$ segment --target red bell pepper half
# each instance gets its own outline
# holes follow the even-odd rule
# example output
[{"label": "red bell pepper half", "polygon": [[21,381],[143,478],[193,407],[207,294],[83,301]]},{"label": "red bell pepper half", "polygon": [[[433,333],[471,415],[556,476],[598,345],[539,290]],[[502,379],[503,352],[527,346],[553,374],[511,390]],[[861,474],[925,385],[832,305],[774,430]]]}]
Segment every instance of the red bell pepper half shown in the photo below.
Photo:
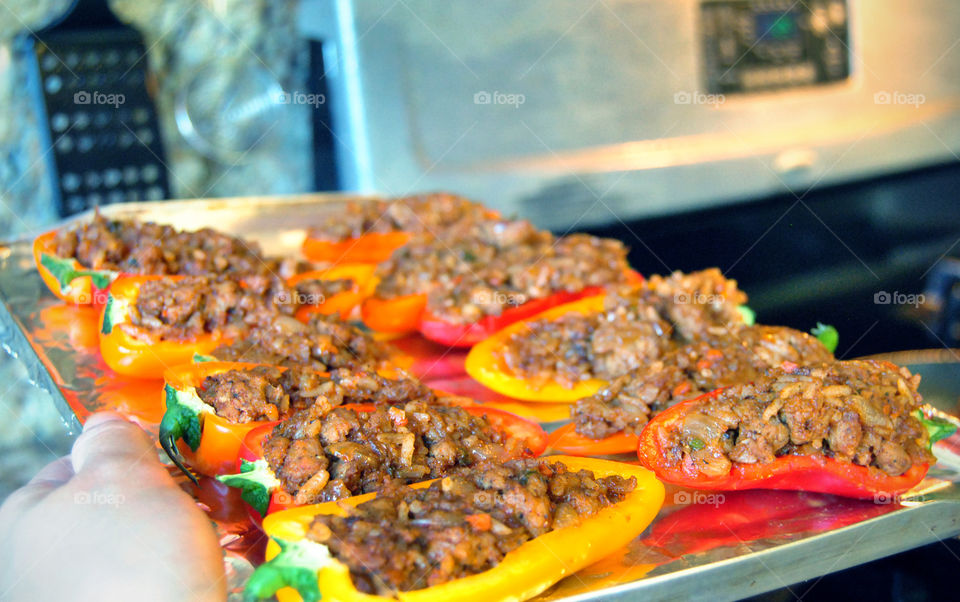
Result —
[{"label": "red bell pepper half", "polygon": [[[560,291],[543,298],[529,300],[521,305],[505,309],[499,316],[488,315],[473,323],[452,323],[431,313],[427,308],[427,297],[426,293],[405,295],[386,299],[374,296],[366,299],[361,308],[363,321],[372,330],[384,332],[401,333],[419,332],[425,339],[451,347],[472,347],[502,329],[521,320],[525,320],[554,307],[604,293],[604,287],[592,286],[574,292]],[[637,272],[629,270],[626,281],[634,286],[644,280]]]},{"label": "red bell pepper half", "polygon": [[[819,492],[864,499],[891,499],[917,485],[929,470],[929,464],[917,464],[901,475],[893,476],[876,469],[819,455],[783,455],[770,462],[746,464],[734,462],[730,471],[724,475],[710,476],[685,468],[683,464],[667,465],[664,450],[668,440],[667,432],[711,397],[717,395],[721,389],[680,403],[659,414],[649,422],[640,435],[637,453],[641,464],[655,472],[660,480],[672,484],[698,489],[719,490],[775,489]],[[956,430],[938,420],[929,420],[921,416],[921,420],[930,432],[931,445],[937,440],[951,434]]]},{"label": "red bell pepper half", "polygon": [[[258,426],[247,433],[238,454],[237,464],[238,474],[217,476],[218,480],[228,485],[242,489],[241,497],[256,511],[257,515],[251,515],[254,519],[295,506],[292,497],[280,488],[280,483],[268,465],[263,454],[263,441],[274,429],[275,423]],[[471,414],[486,417],[491,426],[510,437],[525,441],[525,457],[539,457],[546,448],[547,435],[539,425],[502,410],[476,405],[465,405],[460,407]],[[373,404],[350,404],[344,406],[359,412],[368,412],[374,409]]]},{"label": "red bell pepper half", "polygon": [[603,287],[589,287],[576,292],[561,291],[539,299],[534,299],[515,307],[505,309],[499,316],[488,315],[473,323],[461,324],[450,323],[434,315],[430,311],[425,309],[420,319],[418,330],[426,339],[452,347],[471,347],[505,327],[518,321],[526,319],[554,307],[586,297],[603,293]]}]

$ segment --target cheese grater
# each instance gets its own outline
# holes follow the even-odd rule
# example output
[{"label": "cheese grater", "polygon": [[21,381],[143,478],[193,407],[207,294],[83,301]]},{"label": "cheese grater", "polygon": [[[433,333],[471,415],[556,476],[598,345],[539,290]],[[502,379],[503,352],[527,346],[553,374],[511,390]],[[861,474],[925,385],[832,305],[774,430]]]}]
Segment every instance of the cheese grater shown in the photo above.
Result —
[{"label": "cheese grater", "polygon": [[23,37],[19,43],[28,64],[30,91],[39,108],[40,126],[49,150],[44,156],[52,182],[53,197],[60,215],[65,217],[102,204],[165,199],[170,196],[163,144],[160,135],[156,108],[147,88],[146,50],[140,33],[116,20],[103,0],[81,0],[74,5],[66,17],[54,26]]}]

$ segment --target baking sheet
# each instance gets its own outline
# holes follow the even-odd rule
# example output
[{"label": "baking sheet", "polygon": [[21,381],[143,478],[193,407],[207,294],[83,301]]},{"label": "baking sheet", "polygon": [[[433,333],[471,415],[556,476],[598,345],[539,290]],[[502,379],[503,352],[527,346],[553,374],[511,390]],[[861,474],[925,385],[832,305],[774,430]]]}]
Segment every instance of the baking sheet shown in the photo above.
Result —
[{"label": "baking sheet", "polygon": [[[956,436],[936,447],[939,462],[919,486],[898,500],[857,501],[822,494],[764,491],[710,493],[668,488],[666,505],[647,532],[616,554],[569,577],[540,597],[544,599],[615,600],[643,596],[649,599],[733,599],[753,595],[960,534],[960,445]],[[158,422],[161,382],[121,378],[107,368],[97,354],[97,317],[92,309],[63,304],[48,292],[34,269],[29,240],[0,245],[0,336],[5,349],[23,361],[33,384],[50,392],[68,428],[75,432],[88,414],[101,409],[117,409],[153,432]],[[337,211],[342,201],[357,197],[310,195],[279,198],[250,198],[129,204],[105,207],[104,214],[151,220],[191,229],[209,226],[258,241],[267,253],[296,254],[308,224],[324,213]],[[243,558],[255,560],[262,551],[263,536],[245,519],[245,512],[235,495],[206,479],[199,488],[183,484],[203,502],[220,529],[222,545],[238,559],[236,580],[244,574]],[[960,390],[960,366],[951,351],[896,359],[920,361],[910,367],[925,376],[920,391],[942,410],[955,411]],[[407,343],[428,373],[457,391],[476,391],[458,370],[458,356],[415,341]],[[555,408],[545,414],[550,422],[558,416]]]}]

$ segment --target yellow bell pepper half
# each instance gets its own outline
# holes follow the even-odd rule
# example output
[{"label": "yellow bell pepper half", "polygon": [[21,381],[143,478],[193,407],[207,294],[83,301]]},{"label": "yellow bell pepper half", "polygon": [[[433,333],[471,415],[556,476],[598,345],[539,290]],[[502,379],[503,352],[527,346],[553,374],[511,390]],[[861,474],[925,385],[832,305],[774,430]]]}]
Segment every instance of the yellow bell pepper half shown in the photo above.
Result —
[{"label": "yellow bell pepper half", "polygon": [[582,398],[591,396],[608,383],[604,380],[593,378],[576,383],[571,389],[556,382],[536,383],[512,373],[502,360],[499,351],[511,336],[528,331],[530,322],[556,319],[570,313],[580,313],[586,315],[603,312],[605,295],[599,295],[586,298],[559,306],[536,315],[526,320],[512,324],[474,346],[469,353],[465,361],[465,369],[468,374],[487,388],[517,400],[537,402],[572,402]]},{"label": "yellow bell pepper half", "polygon": [[[664,488],[651,472],[641,467],[608,460],[553,455],[544,461],[563,463],[571,470],[589,470],[599,477],[617,475],[636,478],[637,486],[624,500],[582,520],[579,524],[554,530],[529,541],[507,554],[498,565],[487,571],[419,590],[397,593],[397,598],[404,602],[413,602],[526,600],[542,592],[565,577],[614,553],[642,533],[659,511],[664,499]],[[345,515],[341,504],[357,505],[372,498],[376,494],[367,494],[340,501],[301,507],[266,516],[262,526],[270,539],[266,553],[267,563],[261,566],[248,584],[247,599],[256,600],[274,593],[281,602],[318,599],[365,602],[385,602],[390,599],[361,593],[353,586],[348,567],[330,556],[326,547],[304,539],[315,516],[323,514]],[[413,487],[426,487],[430,482],[422,482]]]}]

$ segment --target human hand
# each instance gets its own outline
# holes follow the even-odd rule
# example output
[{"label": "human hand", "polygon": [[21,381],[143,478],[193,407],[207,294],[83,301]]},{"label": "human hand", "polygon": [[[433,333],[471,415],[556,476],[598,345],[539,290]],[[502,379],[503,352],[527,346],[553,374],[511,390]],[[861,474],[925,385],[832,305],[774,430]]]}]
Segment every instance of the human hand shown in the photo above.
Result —
[{"label": "human hand", "polygon": [[92,414],[74,445],[71,454],[49,464],[26,485],[9,496],[0,511],[0,600],[225,600],[226,592],[222,554],[213,525],[188,494],[181,489],[158,460],[156,448],[144,432],[115,413]]}]

